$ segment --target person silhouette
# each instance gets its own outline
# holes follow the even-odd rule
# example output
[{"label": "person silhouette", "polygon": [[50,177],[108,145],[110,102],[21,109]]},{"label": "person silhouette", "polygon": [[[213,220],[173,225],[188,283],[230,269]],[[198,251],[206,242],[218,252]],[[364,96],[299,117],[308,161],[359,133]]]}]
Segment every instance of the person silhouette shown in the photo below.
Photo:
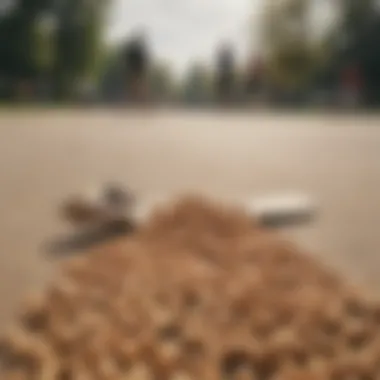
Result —
[{"label": "person silhouette", "polygon": [[227,43],[223,43],[220,47],[217,56],[217,65],[216,92],[219,100],[223,103],[231,100],[232,95],[233,97],[234,78],[235,62],[233,49],[231,45]]},{"label": "person silhouette", "polygon": [[140,31],[133,35],[126,47],[125,56],[125,65],[128,81],[130,97],[130,100],[135,101],[143,101],[146,96],[146,83],[149,65],[149,56],[145,34]]}]

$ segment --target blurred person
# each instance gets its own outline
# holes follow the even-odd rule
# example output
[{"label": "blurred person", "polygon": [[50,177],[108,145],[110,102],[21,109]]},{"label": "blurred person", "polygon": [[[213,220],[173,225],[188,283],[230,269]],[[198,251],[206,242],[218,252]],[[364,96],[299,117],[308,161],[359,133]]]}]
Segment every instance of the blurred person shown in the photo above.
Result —
[{"label": "blurred person", "polygon": [[127,45],[125,53],[125,61],[128,85],[129,89],[129,99],[133,101],[142,102],[146,101],[148,94],[147,81],[149,66],[149,55],[146,43],[146,39],[144,33],[137,33]]},{"label": "blurred person", "polygon": [[356,106],[360,103],[363,89],[363,79],[361,71],[359,65],[352,63],[344,67],[341,73],[340,80],[340,84],[341,100],[343,105],[351,107]]},{"label": "blurred person", "polygon": [[234,76],[235,68],[235,60],[233,48],[228,44],[224,43],[220,48],[217,54],[217,62],[216,85],[216,91],[217,97],[219,102],[223,103],[227,103],[231,102],[234,93],[235,75]]},{"label": "blurred person", "polygon": [[258,101],[262,98],[264,88],[263,84],[264,68],[263,62],[259,59],[251,59],[247,71],[245,84],[246,88],[245,90],[249,100]]}]

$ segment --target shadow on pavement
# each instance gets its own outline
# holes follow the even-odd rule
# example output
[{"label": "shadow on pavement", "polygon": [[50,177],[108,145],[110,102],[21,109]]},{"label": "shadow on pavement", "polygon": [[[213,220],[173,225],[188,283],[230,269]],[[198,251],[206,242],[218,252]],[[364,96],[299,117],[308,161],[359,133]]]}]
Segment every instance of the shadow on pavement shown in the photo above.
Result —
[{"label": "shadow on pavement", "polygon": [[57,238],[52,241],[47,243],[44,250],[48,256],[58,258],[66,256],[75,255],[82,253],[88,249],[95,246],[106,242],[113,239],[134,232],[134,227],[129,223],[124,221],[122,222],[116,222],[89,230],[80,232]]},{"label": "shadow on pavement", "polygon": [[[126,221],[116,221],[109,224],[61,237],[55,239],[46,245],[44,250],[48,256],[58,258],[66,256],[77,255],[85,252],[86,250],[116,238],[130,234],[135,230],[134,226],[130,223]],[[316,215],[306,214],[300,215],[273,215],[261,218],[260,223],[263,227],[270,229],[280,229],[290,227],[297,227],[310,224],[314,221]]]},{"label": "shadow on pavement", "polygon": [[273,229],[279,229],[291,227],[300,227],[308,225],[314,223],[316,219],[316,215],[312,214],[302,214],[298,215],[287,215],[265,216],[259,220],[260,224],[266,228]]}]

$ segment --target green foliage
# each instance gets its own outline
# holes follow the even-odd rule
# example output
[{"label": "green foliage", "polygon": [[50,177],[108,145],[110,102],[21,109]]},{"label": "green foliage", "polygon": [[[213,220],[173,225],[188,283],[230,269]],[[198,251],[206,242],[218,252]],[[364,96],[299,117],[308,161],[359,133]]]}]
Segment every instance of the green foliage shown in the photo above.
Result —
[{"label": "green foliage", "polygon": [[39,18],[44,12],[47,7],[47,1],[43,0],[22,0],[14,10],[0,19],[0,74],[21,79],[31,79],[38,75],[46,66],[49,54],[46,49],[48,49],[47,36],[39,27]]},{"label": "green foliage", "polygon": [[363,77],[364,83],[363,93],[365,100],[368,104],[380,104],[380,47],[378,40],[380,33],[380,12],[376,8],[376,0],[361,0],[360,2],[351,0],[345,0],[342,5],[342,23],[340,33],[344,36],[345,42],[343,51],[338,48],[338,54],[337,55],[341,62],[355,63],[359,68]]},{"label": "green foliage", "polygon": [[84,81],[93,80],[99,71],[101,63],[102,45],[103,17],[105,9],[105,3],[97,0],[86,1],[84,0],[66,0],[61,9],[59,14],[60,22],[56,37],[57,54],[55,72],[57,96],[62,97],[69,97],[74,96],[77,89],[77,85]]},{"label": "green foliage", "polygon": [[184,96],[187,101],[194,103],[199,103],[206,102],[210,100],[212,95],[212,76],[210,72],[202,65],[197,63],[192,65],[189,69],[183,86]]},{"label": "green foliage", "polygon": [[320,62],[320,50],[318,50],[318,46],[313,43],[309,37],[310,33],[308,20],[309,14],[309,0],[285,0],[281,2],[275,2],[272,0],[268,0],[266,11],[264,18],[264,34],[268,81],[274,85],[289,90],[296,90],[305,85],[310,81],[314,73]]},{"label": "green foliage", "polygon": [[371,14],[374,10],[374,0],[346,0],[342,2],[342,9],[343,27],[348,34],[354,34],[364,27],[367,21]]},{"label": "green foliage", "polygon": [[151,71],[150,78],[150,85],[152,89],[153,95],[157,98],[164,100],[171,98],[174,92],[174,88],[175,84],[172,76],[172,72],[171,67],[167,64],[163,62],[157,62],[153,67]]},{"label": "green foliage", "polygon": [[35,84],[42,78],[53,78],[56,92],[61,98],[69,97],[75,94],[77,84],[84,80],[90,80],[96,77],[100,67],[102,51],[102,38],[104,13],[106,9],[107,1],[95,0],[19,0],[18,5],[14,10],[0,18],[0,75],[9,79],[16,85],[21,81],[28,81]]}]

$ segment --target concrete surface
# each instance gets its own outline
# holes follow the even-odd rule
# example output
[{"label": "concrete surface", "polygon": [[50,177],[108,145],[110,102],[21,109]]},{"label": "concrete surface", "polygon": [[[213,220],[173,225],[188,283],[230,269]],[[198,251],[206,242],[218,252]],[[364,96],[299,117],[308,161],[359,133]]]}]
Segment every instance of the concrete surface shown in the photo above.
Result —
[{"label": "concrete surface", "polygon": [[65,227],[58,220],[57,207],[61,200],[84,187],[110,180],[116,180],[129,185],[143,197],[150,200],[178,193],[195,191],[229,200],[234,200],[284,190],[301,190],[315,196],[322,206],[319,218],[314,225],[286,232],[310,253],[318,256],[327,263],[336,267],[354,281],[365,284],[375,290],[380,288],[380,117],[370,116],[295,115],[287,114],[192,113],[159,111],[157,112],[96,111],[0,112],[0,295],[1,299],[0,324],[8,322],[24,292],[43,284],[54,272],[55,261],[47,258],[45,253],[46,243]]}]

